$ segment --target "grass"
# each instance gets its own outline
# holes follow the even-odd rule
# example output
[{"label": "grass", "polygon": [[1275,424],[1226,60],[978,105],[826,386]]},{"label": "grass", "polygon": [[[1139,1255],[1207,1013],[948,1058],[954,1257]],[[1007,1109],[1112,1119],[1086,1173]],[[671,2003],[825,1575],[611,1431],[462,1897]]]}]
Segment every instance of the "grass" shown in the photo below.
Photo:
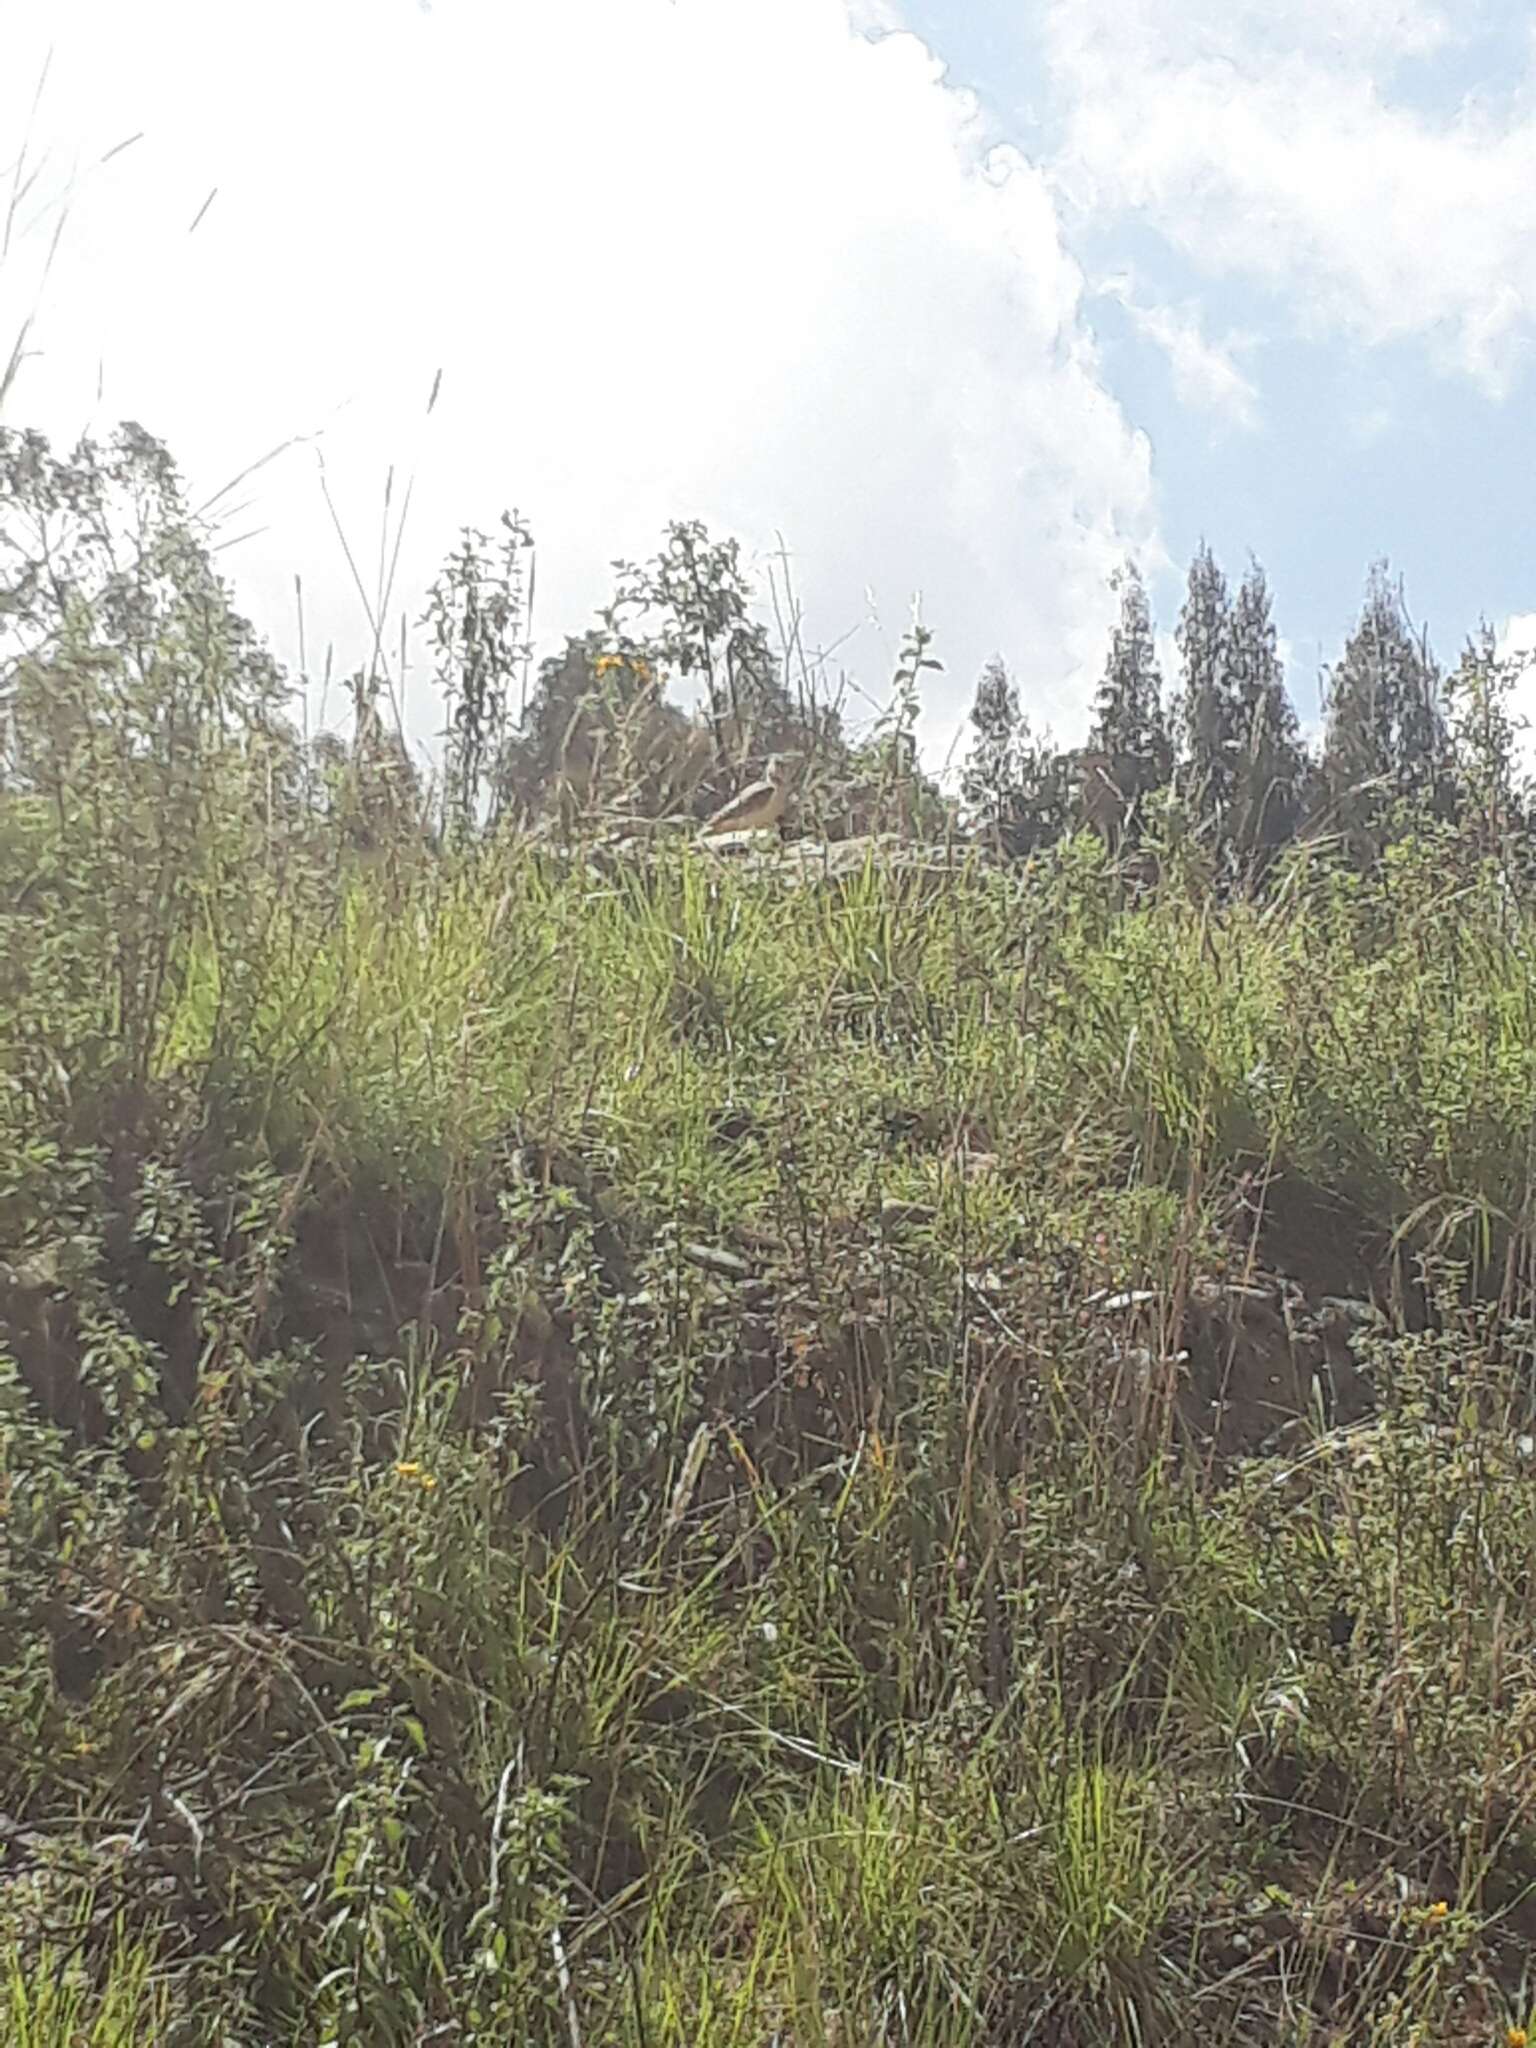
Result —
[{"label": "grass", "polygon": [[[151,1120],[116,1164],[15,1128],[11,1228],[70,1262],[75,1328],[55,1339],[94,1415],[72,1431],[18,1382],[7,1427],[9,1803],[74,1846],[45,1880],[57,1914],[88,1896],[186,1957],[152,1992],[196,2039],[534,2038],[686,2043],[1175,2040],[1243,2026],[1251,2039],[1431,2039],[1468,2002],[1509,2003],[1532,1868],[1521,1662],[1533,1649],[1523,1395],[1510,1316],[1450,1287],[1429,1329],[1380,1339],[1376,1410],[1349,1430],[1303,1411],[1256,1460],[1218,1464],[1178,1427],[1166,1372],[1127,1369],[1137,1329],[1153,1360],[1196,1276],[1242,1277],[1222,1201],[1243,1161],[1346,1195],[1383,1245],[1409,1220],[1519,1215],[1530,1102],[1529,957],[1469,884],[1430,900],[1301,876],[1283,908],[1122,907],[1085,847],[1023,882],[977,871],[932,890],[873,872],[842,889],[783,892],[685,856],[605,879],[505,846],[447,870],[424,864],[395,900],[359,876],[326,909],[269,920],[246,1032],[220,1040],[219,934],[196,932],[158,1037]],[[14,2039],[113,2040],[151,1992],[139,1960],[62,1995],[20,1926],[9,1967]],[[89,1045],[111,1041],[84,984],[41,988]],[[91,1839],[114,1824],[136,1841],[110,1881]],[[1127,1318],[1090,1306],[1106,1287],[1148,1296]],[[1454,1243],[1492,1269],[1497,1232]],[[1443,948],[1476,974],[1422,973]]]},{"label": "grass", "polygon": [[[0,1954],[0,2018],[5,2040],[16,2048],[132,2048],[132,2044],[162,2038],[172,2010],[166,1988],[157,1978],[151,1954],[142,1944],[121,1934],[103,1947],[99,1982],[93,1983],[91,1967],[83,1962],[79,1947],[56,1949],[42,1942],[8,1946]],[[88,1920],[82,1933],[92,1933]]]},{"label": "grass", "polygon": [[402,832],[361,850],[264,727],[142,722],[118,749],[80,691],[28,699],[57,744],[0,801],[0,1765],[0,2019],[20,2043],[558,2042],[562,2048],[1001,2048],[1001,2044],[1501,2042],[1528,2025],[1536,1863],[1530,1241],[1536,918],[1452,832],[1426,826],[1365,879],[1302,846],[1261,901],[1218,904],[1174,870],[1136,896],[1087,837],[1020,871],[865,872],[791,889],[680,847],[628,864],[498,837],[445,854]]}]

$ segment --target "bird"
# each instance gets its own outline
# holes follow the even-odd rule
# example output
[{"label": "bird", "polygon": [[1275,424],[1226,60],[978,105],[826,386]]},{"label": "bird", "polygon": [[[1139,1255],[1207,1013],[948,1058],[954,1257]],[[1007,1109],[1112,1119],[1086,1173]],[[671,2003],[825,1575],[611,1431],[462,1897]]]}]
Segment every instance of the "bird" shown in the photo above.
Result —
[{"label": "bird", "polygon": [[789,756],[775,755],[768,758],[764,778],[748,786],[713,813],[704,823],[701,831],[707,836],[773,829],[781,824],[788,801],[791,761]]}]

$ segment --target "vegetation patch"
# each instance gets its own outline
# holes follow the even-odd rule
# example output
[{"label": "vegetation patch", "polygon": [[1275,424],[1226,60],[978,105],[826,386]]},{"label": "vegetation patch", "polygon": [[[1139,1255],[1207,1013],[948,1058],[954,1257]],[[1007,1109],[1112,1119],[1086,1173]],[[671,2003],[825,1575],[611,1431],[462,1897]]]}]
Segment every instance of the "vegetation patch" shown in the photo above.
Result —
[{"label": "vegetation patch", "polygon": [[[1373,726],[1340,681],[1329,756],[1308,765],[1269,687],[1267,597],[1252,577],[1231,606],[1208,558],[1192,577],[1181,710],[1165,722],[1143,597],[1129,584],[1091,760],[1020,767],[1005,678],[987,685],[965,839],[907,744],[929,638],[913,632],[887,726],[857,744],[750,615],[733,553],[688,527],[621,581],[614,612],[522,692],[521,523],[452,557],[430,615],[455,726],[441,789],[422,789],[389,722],[382,672],[358,677],[348,743],[304,741],[283,678],[231,608],[163,450],[132,431],[61,460],[38,437],[4,433],[0,990],[0,2026],[21,2044],[598,2042],[632,2048],[1002,2048],[1002,2044],[1517,2042],[1531,2025],[1536,1773],[1531,1245],[1536,923],[1496,666],[1469,656],[1449,706],[1378,579],[1345,678],[1390,645],[1398,694]],[[763,752],[806,763],[797,830],[867,847],[811,886],[656,825],[708,818]],[[703,677],[698,717],[665,706],[658,677]]]}]

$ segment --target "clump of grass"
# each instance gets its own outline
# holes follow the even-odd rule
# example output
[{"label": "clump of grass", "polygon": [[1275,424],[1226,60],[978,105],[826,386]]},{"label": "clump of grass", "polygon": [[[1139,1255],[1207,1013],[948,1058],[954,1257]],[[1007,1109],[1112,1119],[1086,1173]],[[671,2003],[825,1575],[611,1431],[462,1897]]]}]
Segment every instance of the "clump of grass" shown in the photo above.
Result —
[{"label": "clump of grass", "polygon": [[119,1928],[113,1933],[82,1929],[74,1944],[57,1946],[47,1941],[12,1942],[0,1949],[0,2018],[5,2040],[16,2048],[132,2048],[132,2044],[167,2038],[173,2007],[170,1984],[158,1973],[151,1949]]}]

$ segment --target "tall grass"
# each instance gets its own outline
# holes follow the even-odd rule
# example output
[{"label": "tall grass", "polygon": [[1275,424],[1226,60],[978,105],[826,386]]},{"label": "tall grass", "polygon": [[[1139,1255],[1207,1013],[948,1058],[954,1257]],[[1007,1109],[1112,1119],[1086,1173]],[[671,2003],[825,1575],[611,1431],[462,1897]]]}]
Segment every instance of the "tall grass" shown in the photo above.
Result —
[{"label": "tall grass", "polygon": [[[135,674],[77,663],[62,699],[27,679],[32,754],[0,793],[0,1813],[0,2017],[18,2042],[806,2044],[1495,2041],[1528,2023],[1534,1832],[1530,1229],[1536,919],[1453,834],[1425,832],[1363,880],[1302,847],[1262,903],[1217,904],[1174,875],[1139,897],[1085,839],[1022,871],[864,872],[791,889],[686,846],[627,862],[497,837],[444,853],[404,828],[366,842],[312,790],[260,691],[238,718],[188,698],[167,726]],[[139,706],[133,743],[113,744],[115,687]]]},{"label": "tall grass", "polygon": [[[134,2044],[165,2037],[171,2014],[169,1988],[157,1979],[152,1956],[142,1945],[121,1937],[105,1943],[83,1968],[79,1950],[33,1942],[9,1946],[0,1952],[0,2020],[5,2040],[16,2048],[134,2048]],[[100,1981],[91,1981],[99,1967]]]}]

